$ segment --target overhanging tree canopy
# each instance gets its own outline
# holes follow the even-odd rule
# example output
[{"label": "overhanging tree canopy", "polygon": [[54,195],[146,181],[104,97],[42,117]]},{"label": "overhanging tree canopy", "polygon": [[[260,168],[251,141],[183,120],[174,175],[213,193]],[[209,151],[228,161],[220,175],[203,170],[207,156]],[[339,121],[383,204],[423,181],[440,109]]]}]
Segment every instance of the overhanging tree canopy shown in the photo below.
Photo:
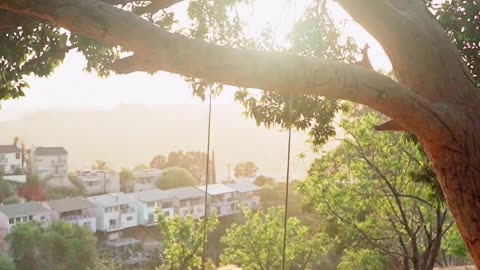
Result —
[{"label": "overhanging tree canopy", "polygon": [[[195,26],[193,31],[181,34],[169,32],[174,18],[172,12],[160,11],[182,0],[129,1],[125,0],[52,0],[34,1],[0,0],[0,44],[1,48],[0,69],[0,98],[18,97],[26,85],[24,75],[32,73],[42,76],[47,75],[62,61],[66,51],[77,49],[89,59],[87,68],[105,75],[111,70],[121,73],[140,71],[154,72],[160,70],[185,75],[197,90],[209,83],[227,84],[245,88],[256,88],[266,90],[265,99],[260,101],[261,105],[272,104],[281,99],[274,92],[302,96],[294,110],[294,124],[302,129],[312,127],[312,135],[321,142],[333,132],[329,123],[335,112],[342,107],[332,99],[343,99],[367,105],[393,119],[377,128],[384,130],[409,131],[418,137],[434,167],[449,206],[476,265],[480,268],[480,147],[478,141],[480,137],[480,98],[476,76],[478,72],[479,4],[477,0],[467,1],[448,0],[444,5],[434,5],[430,1],[366,0],[336,0],[344,9],[381,44],[392,63],[396,81],[359,65],[351,65],[351,57],[333,57],[328,52],[333,46],[322,48],[311,46],[296,52],[266,52],[267,46],[252,43],[242,38],[238,17],[227,12],[227,7],[239,2],[251,2],[246,0],[194,0],[190,1],[189,14]],[[263,117],[267,125],[276,123],[285,124],[282,107],[267,110],[244,95],[238,95],[239,100],[246,101],[251,114],[256,117]],[[322,39],[317,33],[335,33],[327,16],[322,12],[311,28],[319,27],[324,30],[313,33],[318,39],[309,40],[310,45],[328,44],[328,39]],[[313,14],[324,7],[326,0],[312,0]],[[121,50],[134,52],[129,56],[117,59]],[[66,28],[74,34],[68,35],[58,27]],[[322,123],[327,127],[326,132],[321,132]],[[307,44],[304,39],[295,45]],[[338,35],[329,40],[339,41]],[[308,106],[315,109],[301,110]],[[318,107],[326,109],[319,112]]]}]

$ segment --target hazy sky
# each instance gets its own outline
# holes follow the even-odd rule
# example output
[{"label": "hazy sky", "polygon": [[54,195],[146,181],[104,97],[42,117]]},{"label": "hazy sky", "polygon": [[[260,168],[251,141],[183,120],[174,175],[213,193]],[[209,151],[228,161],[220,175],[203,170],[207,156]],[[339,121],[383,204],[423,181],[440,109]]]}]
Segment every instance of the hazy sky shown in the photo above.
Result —
[{"label": "hazy sky", "polygon": [[[133,103],[153,105],[162,104],[185,104],[200,103],[199,99],[193,97],[187,84],[177,75],[160,72],[152,76],[142,73],[137,73],[119,76],[113,76],[103,79],[82,71],[85,66],[85,61],[81,55],[76,53],[70,53],[63,64],[48,78],[41,78],[31,77],[28,81],[31,87],[26,93],[26,97],[15,100],[3,102],[0,117],[22,111],[29,111],[41,109],[108,109],[120,104],[129,104]],[[268,24],[272,25],[276,30],[279,42],[286,36],[296,18],[300,16],[306,1],[276,0],[277,4],[272,6],[270,1],[259,1],[253,6],[245,7],[242,11],[243,16],[248,23],[248,31],[251,36],[257,36],[262,28]],[[346,31],[355,37],[361,45],[368,41],[371,46],[370,57],[375,67],[385,70],[389,69],[389,63],[380,46],[364,31],[356,25],[349,23],[346,27]],[[227,88],[222,95],[215,100],[216,103],[228,103],[233,102],[233,88]],[[181,4],[174,7],[178,14],[185,14],[186,4]],[[346,14],[337,7],[333,12],[340,19],[346,18]]]}]

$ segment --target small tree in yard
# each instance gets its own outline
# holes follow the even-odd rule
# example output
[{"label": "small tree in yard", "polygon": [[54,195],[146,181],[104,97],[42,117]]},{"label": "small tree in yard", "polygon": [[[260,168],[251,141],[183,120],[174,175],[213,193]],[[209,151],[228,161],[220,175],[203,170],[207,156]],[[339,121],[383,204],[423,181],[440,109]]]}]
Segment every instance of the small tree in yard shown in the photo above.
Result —
[{"label": "small tree in yard", "polygon": [[[233,224],[227,231],[226,235],[221,238],[221,242],[225,244],[226,247],[221,258],[222,264],[234,264],[239,266],[246,270],[254,270],[258,269],[269,270],[282,269],[282,260],[284,211],[279,208],[272,207],[265,212],[252,213],[248,211],[244,212],[246,220],[245,224]],[[312,269],[314,265],[318,262],[321,256],[326,255],[332,244],[331,240],[325,235],[321,233],[315,233],[305,226],[301,224],[298,219],[292,217],[288,219],[287,228],[287,235],[288,243],[286,251],[286,269]]]},{"label": "small tree in yard", "polygon": [[28,222],[16,225],[14,229],[8,234],[6,239],[10,246],[10,251],[17,270],[43,270],[47,269],[58,270],[83,270],[93,266],[96,256],[96,249],[95,247],[96,239],[92,232],[86,227],[81,227],[68,223],[58,222],[54,222],[47,227],[40,223],[36,222]]},{"label": "small tree in yard", "polygon": [[[386,133],[376,133],[369,128],[383,120],[374,113],[369,113],[360,119],[356,118],[346,118],[341,125],[346,134],[339,147],[315,161],[310,170],[310,176],[300,187],[302,193],[306,195],[308,204],[320,217],[329,219],[336,223],[338,227],[344,227],[346,232],[343,240],[351,244],[341,261],[342,269],[359,269],[352,266],[363,262],[368,269],[396,269],[386,263],[391,262],[399,269],[431,270],[437,263],[441,249],[443,237],[453,225],[445,205],[439,199],[430,185],[416,181],[415,174],[426,161],[424,156],[412,142],[404,140],[400,134]],[[375,261],[376,266],[371,268],[366,266]],[[351,261],[355,256],[359,256],[357,261]],[[380,254],[385,259],[379,260]]]},{"label": "small tree in yard", "polygon": [[194,176],[187,170],[183,168],[172,167],[167,169],[162,173],[164,174],[157,179],[157,187],[161,189],[169,189],[186,186],[194,186],[198,185],[198,183]]},{"label": "small tree in yard", "polygon": [[[239,88],[235,98],[244,104],[248,114],[256,119],[258,124],[290,126],[308,130],[313,142],[324,143],[334,132],[332,122],[337,112],[346,108],[339,98],[366,105],[389,117],[388,121],[377,126],[377,130],[409,132],[417,137],[431,162],[449,207],[475,264],[480,268],[480,143],[480,96],[478,75],[480,75],[479,36],[479,1],[387,0],[362,1],[358,0],[306,0],[304,12],[294,27],[287,48],[275,46],[273,35],[268,30],[257,40],[248,40],[238,7],[250,1],[239,0],[225,1],[189,0],[188,16],[190,21],[171,26],[187,16],[177,16],[176,9],[167,9],[182,0],[135,1],[131,0],[56,0],[34,1],[0,0],[0,30],[1,54],[0,99],[15,98],[24,95],[23,90],[28,87],[26,79],[29,75],[47,76],[64,60],[66,53],[73,50],[83,53],[87,60],[87,69],[106,76],[112,71],[123,74],[139,71],[149,72],[164,71],[183,75],[200,97],[205,98],[205,85],[214,90],[221,90],[223,85],[232,85]],[[339,5],[382,46],[392,64],[395,80],[372,70],[365,50],[362,65],[354,64],[358,51],[352,40],[340,33],[329,9],[334,3]],[[251,88],[264,90],[262,95],[250,92]]]},{"label": "small tree in yard", "polygon": [[255,176],[257,171],[258,171],[258,167],[253,162],[249,161],[248,162],[244,162],[240,163],[237,164],[234,169],[234,173],[235,177],[239,178],[240,177],[253,177]]},{"label": "small tree in yard", "polygon": [[[178,215],[170,219],[158,213],[158,225],[160,229],[163,241],[163,264],[156,270],[177,270],[177,269],[192,270],[201,269],[201,261],[203,242],[203,220],[194,220],[192,216],[188,216],[182,219]],[[216,216],[208,217],[207,226],[207,232],[213,231],[218,222]]]}]

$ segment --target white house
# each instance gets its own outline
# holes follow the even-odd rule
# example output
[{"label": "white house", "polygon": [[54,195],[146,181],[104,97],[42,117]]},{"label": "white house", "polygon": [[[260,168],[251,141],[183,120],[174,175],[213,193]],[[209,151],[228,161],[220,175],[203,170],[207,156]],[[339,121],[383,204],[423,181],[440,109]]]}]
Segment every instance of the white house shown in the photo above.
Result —
[{"label": "white house", "polygon": [[145,169],[143,170],[135,170],[133,171],[133,175],[135,179],[134,184],[134,192],[146,190],[149,190],[157,188],[156,183],[159,178],[163,175],[163,171],[158,169]]},{"label": "white house", "polygon": [[30,167],[31,173],[37,175],[41,178],[45,179],[50,186],[59,187],[73,187],[73,184],[69,181],[68,176],[68,154],[67,150],[63,147],[32,147],[30,151],[29,162],[30,160]]},{"label": "white house", "polygon": [[92,232],[96,232],[96,217],[95,204],[94,204],[83,198],[79,197],[72,198],[67,198],[55,200],[47,201],[47,205],[53,210],[58,213],[59,220],[81,226],[85,226],[89,228]]},{"label": "white house", "polygon": [[[211,198],[209,201],[209,208],[211,213],[215,213],[219,217],[230,215],[238,212],[238,206],[237,208],[239,202],[237,196],[237,191],[234,189],[224,184],[212,184],[208,185],[207,192]],[[206,187],[204,186],[200,186],[199,189],[205,191]]]},{"label": "white house", "polygon": [[[180,188],[169,189],[164,191],[168,192],[176,198],[174,206],[175,206],[175,214],[183,218],[190,214],[194,219],[198,219],[204,216],[205,209],[204,204],[204,200],[205,192],[202,191],[194,187],[178,187]],[[207,200],[209,197],[207,195]]]},{"label": "white house", "polygon": [[147,226],[154,225],[157,220],[157,214],[159,213],[164,215],[170,218],[174,216],[175,212],[175,203],[177,200],[173,194],[167,191],[158,189],[154,189],[150,190],[146,190],[127,194],[137,199],[140,203],[138,209],[138,224]]},{"label": "white house", "polygon": [[112,193],[120,191],[120,178],[118,174],[112,172],[108,172],[100,170],[86,170],[84,171],[78,171],[77,174],[78,179],[84,188],[86,194],[90,195],[106,193]]},{"label": "white house", "polygon": [[136,199],[121,192],[116,192],[118,193],[106,194],[97,196],[87,197],[86,199],[96,205],[96,223],[97,231],[106,232],[111,232],[133,227],[138,225],[137,209],[139,203]]},{"label": "white house", "polygon": [[48,224],[53,221],[58,219],[58,214],[47,207],[38,202],[32,201],[29,202],[0,206],[0,239],[4,239],[4,238],[13,227],[18,224],[30,221],[35,221],[44,222]]},{"label": "white house", "polygon": [[238,181],[238,182],[227,184],[226,185],[233,189],[237,191],[237,197],[241,206],[244,208],[252,210],[256,210],[260,208],[260,192],[261,188],[249,182],[245,181]]},{"label": "white house", "polygon": [[14,145],[0,145],[0,175],[15,175],[24,174],[23,169],[22,153],[21,149]]}]

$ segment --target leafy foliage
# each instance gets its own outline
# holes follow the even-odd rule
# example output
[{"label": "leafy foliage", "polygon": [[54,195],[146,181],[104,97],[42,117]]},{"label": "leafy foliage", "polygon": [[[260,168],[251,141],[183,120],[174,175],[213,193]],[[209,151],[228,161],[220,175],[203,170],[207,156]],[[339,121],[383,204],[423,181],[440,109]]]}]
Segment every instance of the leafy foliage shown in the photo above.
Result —
[{"label": "leafy foliage", "polygon": [[270,177],[267,177],[263,175],[258,175],[260,176],[257,176],[253,183],[254,184],[260,186],[273,185],[274,183],[274,179]]},{"label": "leafy foliage", "polygon": [[93,267],[89,268],[86,269],[88,270],[120,270],[122,269],[120,265],[114,261],[112,259],[103,257],[100,257],[96,259],[94,264]]},{"label": "leafy foliage", "polygon": [[122,168],[120,171],[119,175],[120,179],[120,187],[122,192],[130,192],[133,190],[134,186],[134,182],[135,178],[133,174],[130,170],[126,168]]},{"label": "leafy foliage", "polygon": [[45,190],[45,185],[43,181],[36,175],[28,175],[27,178],[26,183],[19,187],[17,191],[18,195],[28,201],[43,201],[46,199]]},{"label": "leafy foliage", "polygon": [[235,177],[239,178],[244,177],[253,177],[255,176],[257,171],[258,171],[258,167],[253,162],[249,161],[247,162],[237,163],[234,169],[234,173]]},{"label": "leafy foliage", "polygon": [[3,255],[0,254],[0,269],[5,270],[15,270],[15,266],[13,262],[7,256]]},{"label": "leafy foliage", "polygon": [[18,197],[14,195],[13,196],[7,197],[3,202],[5,205],[12,204],[20,203],[21,201],[22,200]]},{"label": "leafy foliage", "polygon": [[96,237],[90,232],[88,228],[82,227],[68,223],[58,222],[54,222],[47,227],[37,222],[27,222],[15,226],[12,232],[7,235],[6,239],[10,245],[10,251],[17,270],[41,270],[45,269],[60,270],[82,270],[93,266],[96,257],[95,250]]},{"label": "leafy foliage", "polygon": [[[375,132],[371,127],[384,120],[374,113],[368,113],[363,117],[346,117],[341,126],[347,133],[337,149],[324,155],[321,159],[315,161],[310,170],[308,179],[300,186],[301,190],[307,197],[308,208],[333,221],[342,229],[341,240],[349,244],[350,254],[345,252],[343,256],[352,256],[357,253],[361,256],[367,256],[380,252],[387,263],[396,262],[413,269],[428,269],[433,266],[440,247],[442,235],[448,230],[447,210],[445,205],[437,200],[430,185],[415,181],[412,177],[422,160],[426,158],[414,143],[404,140],[400,134]],[[361,259],[353,264],[344,263],[344,269],[355,269],[354,264],[369,261]],[[371,269],[383,269],[380,265]],[[345,258],[341,261],[348,261],[351,259]]]},{"label": "leafy foliage", "polygon": [[346,250],[344,255],[338,267],[338,270],[354,270],[358,269],[373,270],[380,270],[387,269],[386,264],[385,256],[380,252],[375,250],[361,249],[356,251]]},{"label": "leafy foliage", "polygon": [[198,183],[194,176],[187,170],[183,168],[176,167],[172,167],[166,169],[163,173],[163,175],[159,177],[156,183],[158,188],[163,189],[169,189],[186,186],[196,186]]},{"label": "leafy foliage", "polygon": [[4,203],[6,199],[14,195],[15,195],[15,191],[13,187],[8,182],[4,180],[0,177],[0,203]]},{"label": "leafy foliage", "polygon": [[480,34],[479,30],[480,26],[480,1],[476,0],[469,1],[446,1],[442,4],[438,5],[432,4],[433,1],[427,1],[431,8],[435,10],[437,20],[445,29],[450,35],[466,61],[469,69],[475,78],[477,84],[479,83],[480,67],[480,56],[479,52],[480,48]]},{"label": "leafy foliage", "polygon": [[[198,183],[204,181],[205,177],[206,169],[205,169],[207,158],[206,153],[202,152],[191,152],[176,151],[169,153],[168,158],[162,155],[158,155],[154,157],[150,163],[150,167],[160,169],[165,169],[171,167],[178,167],[183,168],[189,171],[196,179]],[[209,163],[212,167],[211,161]]]},{"label": "leafy foliage", "polygon": [[[199,233],[203,228],[203,221],[202,219],[195,221],[192,216],[188,216],[182,219],[178,216],[169,219],[159,213],[158,218],[158,223],[163,239],[164,248],[163,253],[163,263],[157,270],[176,269],[186,269],[184,270],[200,269],[203,243],[203,234]],[[219,221],[214,215],[207,220],[207,232],[212,232]]]},{"label": "leafy foliage", "polygon": [[[284,211],[279,208],[271,208],[267,211],[254,213],[248,211],[244,212],[247,221],[242,225],[234,224],[227,230],[227,233],[221,240],[226,246],[224,253],[221,257],[222,264],[234,264],[239,266],[246,270],[265,269],[265,270],[282,269],[283,230],[284,216]],[[327,253],[331,245],[330,239],[321,233],[315,233],[301,223],[298,219],[292,217],[288,219],[287,228],[287,235],[288,243],[286,251],[286,269],[312,269],[321,256]]]}]

